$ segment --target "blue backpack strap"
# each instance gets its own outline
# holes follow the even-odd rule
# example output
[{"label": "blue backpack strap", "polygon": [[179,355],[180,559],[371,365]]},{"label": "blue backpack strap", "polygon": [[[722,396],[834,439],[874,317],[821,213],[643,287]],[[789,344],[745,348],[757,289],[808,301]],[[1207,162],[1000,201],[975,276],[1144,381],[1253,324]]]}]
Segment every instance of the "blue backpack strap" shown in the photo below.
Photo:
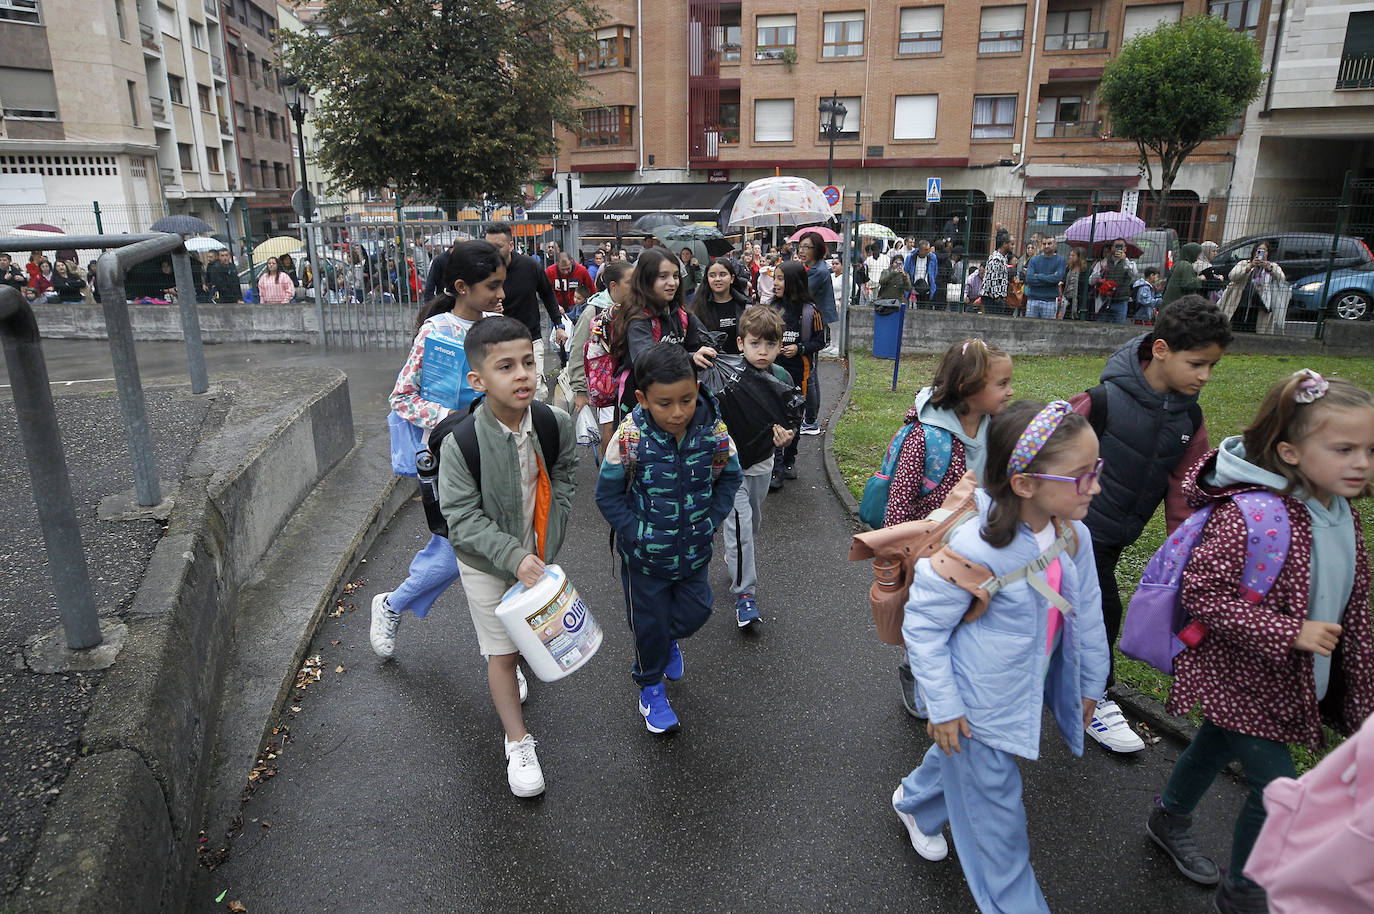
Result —
[{"label": "blue backpack strap", "polygon": [[1237,494],[1233,498],[1244,518],[1246,529],[1246,558],[1241,580],[1238,585],[1240,596],[1249,603],[1260,604],[1275,582],[1287,556],[1291,542],[1291,523],[1286,505],[1280,497],[1267,491],[1250,491]]},{"label": "blue backpack strap", "polygon": [[952,448],[953,438],[949,430],[922,423],[925,451],[923,470],[920,491],[922,497],[929,495],[939,488],[947,473],[952,459]]}]

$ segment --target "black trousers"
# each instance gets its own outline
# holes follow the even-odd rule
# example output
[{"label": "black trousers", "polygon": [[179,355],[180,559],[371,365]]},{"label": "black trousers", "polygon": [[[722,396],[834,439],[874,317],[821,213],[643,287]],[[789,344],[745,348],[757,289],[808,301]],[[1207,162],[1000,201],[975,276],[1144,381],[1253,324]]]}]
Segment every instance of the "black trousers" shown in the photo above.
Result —
[{"label": "black trousers", "polygon": [[[1115,570],[1125,546],[1119,545],[1110,545],[1100,544],[1094,541],[1093,546],[1095,562],[1102,596],[1102,608],[1109,650],[1114,649],[1120,633],[1123,611]],[[1109,661],[1108,687],[1115,683],[1114,665]]]}]

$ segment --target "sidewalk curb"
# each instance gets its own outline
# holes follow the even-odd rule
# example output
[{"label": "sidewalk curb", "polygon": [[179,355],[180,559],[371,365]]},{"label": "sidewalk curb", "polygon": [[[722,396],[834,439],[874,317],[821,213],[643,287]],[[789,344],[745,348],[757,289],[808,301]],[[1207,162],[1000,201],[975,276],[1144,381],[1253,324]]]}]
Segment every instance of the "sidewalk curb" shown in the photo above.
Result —
[{"label": "sidewalk curb", "polygon": [[20,890],[11,898],[16,912],[116,911],[183,911],[218,714],[234,599],[276,534],[320,480],[354,445],[347,377],[335,369],[270,369],[214,384],[212,396],[223,396],[222,421],[197,442],[186,468],[165,533],[157,543],[125,620],[130,628],[125,647],[97,691],[82,733],[82,752],[47,818]]},{"label": "sidewalk curb", "polygon": [[827,480],[832,491],[854,523],[859,524],[859,504],[849,491],[834,456],[834,431],[849,405],[855,380],[855,369],[853,359],[845,356],[845,384],[840,398],[830,416],[823,438],[824,463]]}]

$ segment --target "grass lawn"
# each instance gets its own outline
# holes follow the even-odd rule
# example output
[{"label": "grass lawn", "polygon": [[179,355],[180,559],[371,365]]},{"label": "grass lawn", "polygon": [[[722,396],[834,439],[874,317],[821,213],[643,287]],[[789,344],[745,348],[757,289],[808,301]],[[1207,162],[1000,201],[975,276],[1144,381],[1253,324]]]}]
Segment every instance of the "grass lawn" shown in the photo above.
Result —
[{"label": "grass lawn", "polygon": [[[864,353],[853,355],[856,379],[852,399],[834,434],[834,456],[852,494],[860,499],[865,481],[879,465],[885,449],[920,388],[929,384],[939,360],[938,356],[903,357],[896,392],[891,391],[893,363]],[[1299,368],[1310,367],[1327,376],[1339,376],[1374,390],[1374,359],[1357,358],[1227,355],[1200,396],[1210,442],[1215,444],[1228,435],[1240,433],[1253,417],[1254,410],[1271,383]],[[1022,356],[1014,359],[1014,386],[1017,398],[1051,399],[1080,393],[1096,383],[1106,358],[1102,356]],[[1137,542],[1124,552],[1117,570],[1123,605],[1128,602],[1148,560],[1164,538],[1164,514],[1162,506]],[[1117,653],[1115,670],[1120,680],[1162,702],[1167,698],[1172,678]],[[1366,543],[1374,542],[1374,505],[1365,499],[1360,505]],[[1301,771],[1313,763],[1306,750],[1294,750]]]}]

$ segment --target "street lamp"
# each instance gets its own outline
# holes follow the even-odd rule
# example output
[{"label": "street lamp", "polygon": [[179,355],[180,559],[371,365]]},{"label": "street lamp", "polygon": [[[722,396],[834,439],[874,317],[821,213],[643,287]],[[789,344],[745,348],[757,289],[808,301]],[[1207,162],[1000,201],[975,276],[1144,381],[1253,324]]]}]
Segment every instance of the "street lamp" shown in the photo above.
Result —
[{"label": "street lamp", "polygon": [[[293,195],[292,204],[301,223],[310,223],[315,207],[313,198],[309,191],[305,146],[303,136],[303,124],[306,112],[305,105],[310,93],[308,85],[292,74],[284,73],[279,76],[278,82],[287,105],[288,111],[295,124],[300,170],[300,179],[297,191]],[[306,225],[306,249],[312,277],[317,287],[321,277],[315,251],[315,238],[312,226]]]},{"label": "street lamp", "polygon": [[847,107],[838,101],[837,92],[832,92],[832,98],[820,100],[819,108],[821,119],[821,134],[829,139],[829,155],[827,177],[827,186],[833,185],[834,149],[835,139],[843,129],[844,120],[847,113]]}]

